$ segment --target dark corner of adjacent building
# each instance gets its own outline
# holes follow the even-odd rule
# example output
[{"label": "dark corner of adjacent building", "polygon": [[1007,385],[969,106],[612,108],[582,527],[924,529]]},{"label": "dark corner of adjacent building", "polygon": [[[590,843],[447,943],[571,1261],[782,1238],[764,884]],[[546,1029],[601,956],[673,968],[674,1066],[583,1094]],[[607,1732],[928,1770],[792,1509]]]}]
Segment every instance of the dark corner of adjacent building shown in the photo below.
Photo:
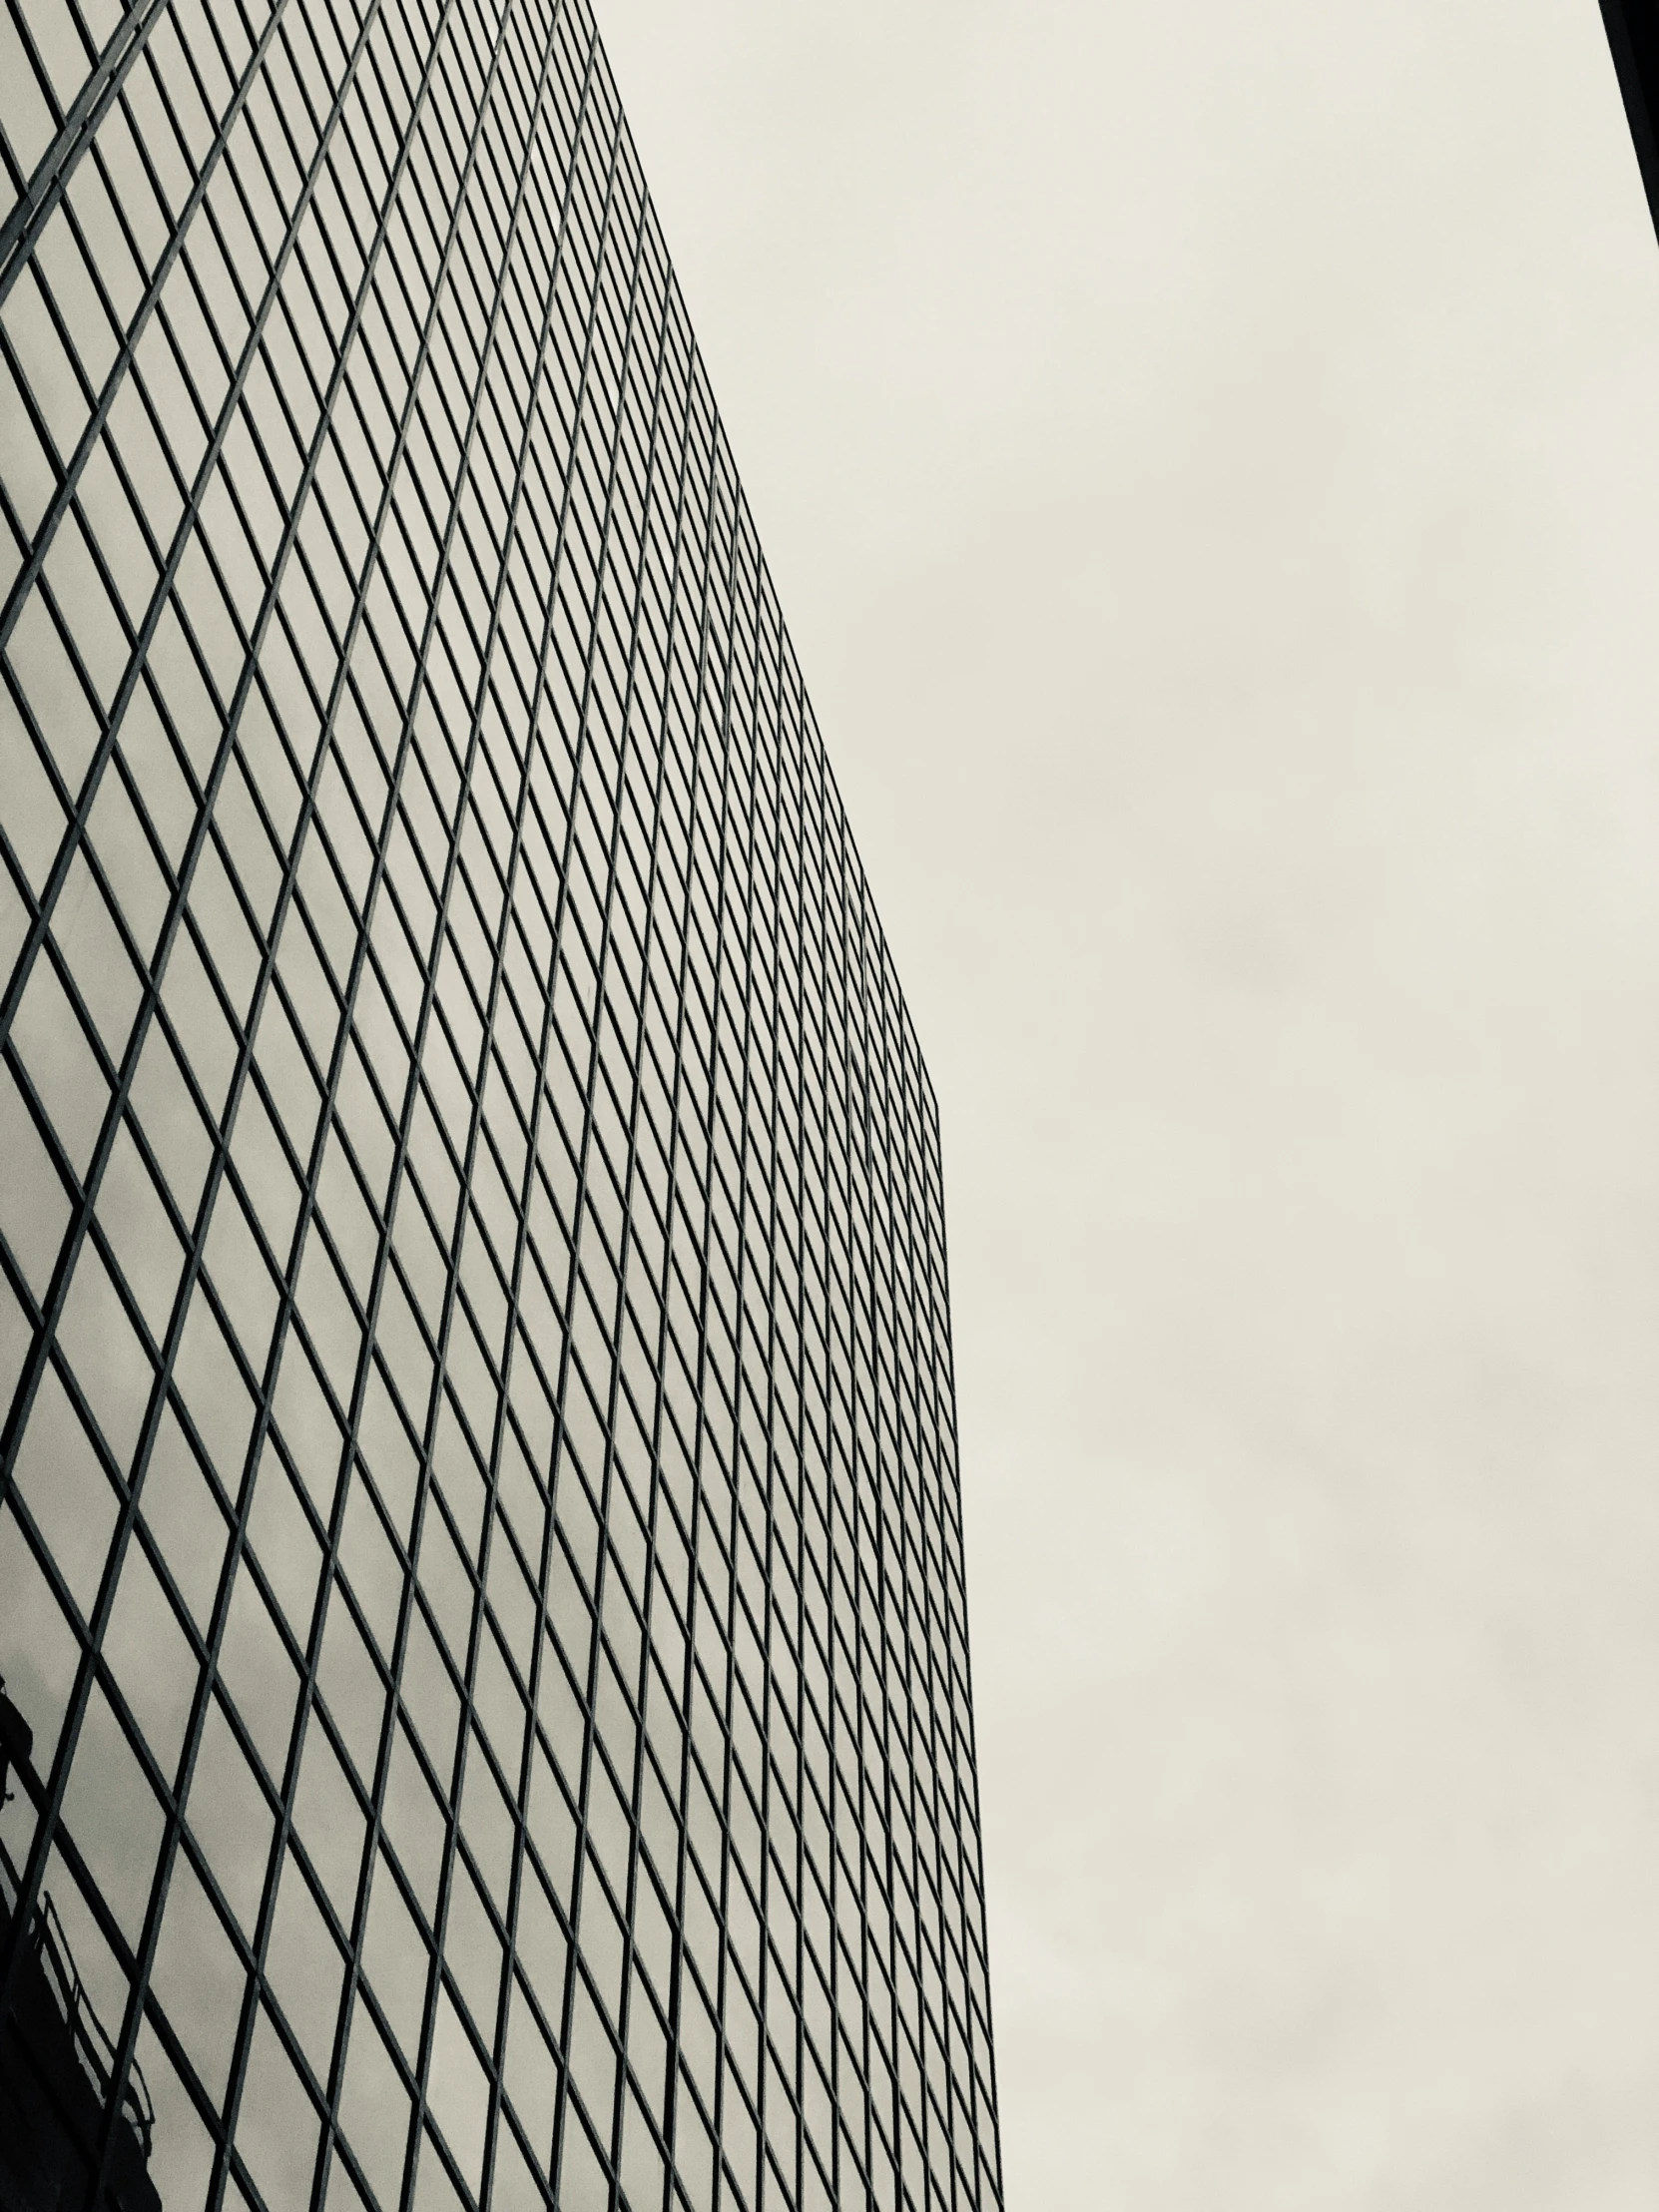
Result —
[{"label": "dark corner of adjacent building", "polygon": [[1654,0],[1601,0],[1602,12],[1641,173],[1655,227],[1659,231],[1659,9]]}]

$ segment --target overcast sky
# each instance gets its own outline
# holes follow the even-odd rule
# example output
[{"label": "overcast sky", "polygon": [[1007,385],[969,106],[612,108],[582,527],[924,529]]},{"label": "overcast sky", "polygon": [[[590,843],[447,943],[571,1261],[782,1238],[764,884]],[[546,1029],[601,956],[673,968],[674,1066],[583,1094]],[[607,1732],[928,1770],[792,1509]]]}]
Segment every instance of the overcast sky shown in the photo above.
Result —
[{"label": "overcast sky", "polygon": [[616,72],[942,1104],[998,2061],[1009,2212],[1653,2212],[1659,2161],[1659,260],[1594,0],[598,0]]}]

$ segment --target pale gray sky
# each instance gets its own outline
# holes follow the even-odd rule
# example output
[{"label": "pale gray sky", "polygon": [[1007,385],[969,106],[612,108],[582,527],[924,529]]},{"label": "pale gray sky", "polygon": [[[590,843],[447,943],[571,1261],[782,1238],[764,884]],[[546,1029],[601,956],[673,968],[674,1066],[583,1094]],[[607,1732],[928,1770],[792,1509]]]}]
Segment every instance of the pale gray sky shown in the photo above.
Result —
[{"label": "pale gray sky", "polygon": [[1649,2212],[1659,2196],[1659,779],[1652,613],[1659,574],[1659,264],[1594,0],[1399,0],[1370,8],[1319,0],[601,0],[599,16],[942,1102],[1004,2152],[1010,2212]]}]

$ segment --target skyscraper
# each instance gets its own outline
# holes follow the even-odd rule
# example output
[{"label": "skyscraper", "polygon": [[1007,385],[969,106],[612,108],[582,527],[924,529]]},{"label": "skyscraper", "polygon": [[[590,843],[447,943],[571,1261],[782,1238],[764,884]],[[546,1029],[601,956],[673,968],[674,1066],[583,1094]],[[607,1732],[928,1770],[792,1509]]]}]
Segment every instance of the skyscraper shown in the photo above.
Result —
[{"label": "skyscraper", "polygon": [[0,2207],[329,2208],[989,2208],[999,2195],[935,1102],[585,0],[0,0]]},{"label": "skyscraper", "polygon": [[1649,0],[1602,0],[1602,11],[1639,166],[1654,222],[1659,227],[1659,18]]}]

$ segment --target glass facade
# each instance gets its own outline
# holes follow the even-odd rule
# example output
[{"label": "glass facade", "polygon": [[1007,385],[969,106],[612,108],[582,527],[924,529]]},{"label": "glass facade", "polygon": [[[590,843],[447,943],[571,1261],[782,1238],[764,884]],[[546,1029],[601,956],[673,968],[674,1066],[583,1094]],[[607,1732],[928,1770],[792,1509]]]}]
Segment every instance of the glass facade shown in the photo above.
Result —
[{"label": "glass facade", "polygon": [[0,2207],[305,2208],[993,2207],[1000,2205],[935,1104],[589,10],[551,0],[4,0],[0,8]]}]

